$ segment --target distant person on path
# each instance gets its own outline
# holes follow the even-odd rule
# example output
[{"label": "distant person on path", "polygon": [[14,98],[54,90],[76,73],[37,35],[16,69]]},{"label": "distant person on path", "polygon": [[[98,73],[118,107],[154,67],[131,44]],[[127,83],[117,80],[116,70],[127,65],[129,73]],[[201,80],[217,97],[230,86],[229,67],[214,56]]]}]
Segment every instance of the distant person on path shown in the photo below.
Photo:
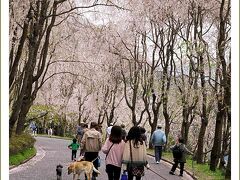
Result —
[{"label": "distant person on path", "polygon": [[106,166],[106,171],[108,175],[108,180],[119,180],[121,172],[122,157],[123,155],[124,147],[125,143],[122,139],[122,128],[119,126],[113,126],[111,130],[111,133],[109,137],[106,141],[102,148],[103,153],[106,154],[105,162]]},{"label": "distant person on path", "polygon": [[72,141],[72,142],[69,146],[68,144],[68,148],[72,150],[72,159],[71,157],[72,161],[74,161],[76,160],[77,149],[78,150],[80,146],[77,142],[77,140],[75,137]]},{"label": "distant person on path", "polygon": [[141,132],[139,127],[135,126],[130,129],[126,138],[126,143],[124,148],[123,159],[122,161],[123,165],[123,170],[128,172],[128,180],[133,180],[134,175],[136,178],[136,180],[140,180],[143,175],[144,177],[144,167],[145,165],[148,169],[149,167],[149,165],[147,161],[147,157],[146,146],[144,142],[141,137]]},{"label": "distant person on path", "polygon": [[89,131],[88,127],[88,124],[84,123],[83,126],[83,136],[84,134],[88,129]]},{"label": "distant person on path", "polygon": [[77,125],[77,135],[76,136],[78,143],[80,143],[83,136],[83,125],[81,122],[80,125]]},{"label": "distant person on path", "polygon": [[110,134],[111,134],[111,130],[113,126],[113,122],[112,124],[111,122],[109,127],[107,127],[106,132],[106,139],[109,138]]},{"label": "distant person on path", "polygon": [[[89,124],[83,123],[82,128],[83,126],[83,135],[84,135],[85,132],[89,130],[88,125]],[[82,149],[80,151],[80,156],[84,156],[84,153]],[[82,136],[80,143],[81,145],[82,138],[84,137]]]},{"label": "distant person on path", "polygon": [[172,167],[170,172],[168,173],[174,175],[174,173],[178,165],[179,162],[180,165],[180,172],[179,176],[183,176],[184,166],[184,165],[186,162],[186,154],[192,154],[190,155],[194,154],[191,152],[186,148],[184,143],[184,139],[180,137],[176,140],[176,144],[170,148],[172,150],[174,159],[174,163]]},{"label": "distant person on path", "polygon": [[155,153],[155,160],[158,165],[162,157],[162,148],[166,143],[166,137],[165,133],[161,130],[162,128],[162,126],[161,125],[157,125],[157,129],[153,132],[151,139],[151,142],[154,147]]},{"label": "distant person on path", "polygon": [[32,135],[35,137],[37,134],[37,127],[35,123],[36,122],[31,122],[30,127],[32,131]]},{"label": "distant person on path", "polygon": [[51,137],[52,137],[53,132],[51,126],[48,130],[48,136]]},{"label": "distant person on path", "polygon": [[122,138],[125,142],[127,134],[127,133],[125,129],[125,125],[123,124],[121,124],[122,132]]},{"label": "distant person on path", "polygon": [[[94,166],[97,170],[98,168],[98,156],[100,149],[101,151],[102,141],[102,137],[101,133],[96,130],[98,126],[99,125],[95,122],[91,122],[90,127],[90,129],[85,132],[82,139],[81,144],[81,151],[83,151],[85,160],[88,161],[93,161]],[[93,178],[91,179],[96,179],[97,175],[97,173],[93,172]]]}]

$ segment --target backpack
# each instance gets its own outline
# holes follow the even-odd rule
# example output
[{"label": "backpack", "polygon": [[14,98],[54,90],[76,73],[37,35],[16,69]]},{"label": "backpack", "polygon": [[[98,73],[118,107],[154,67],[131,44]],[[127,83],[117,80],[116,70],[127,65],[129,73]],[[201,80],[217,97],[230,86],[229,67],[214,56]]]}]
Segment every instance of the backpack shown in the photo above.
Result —
[{"label": "backpack", "polygon": [[175,146],[172,150],[174,160],[175,159],[180,160],[182,157],[183,153],[180,147],[181,146]]},{"label": "backpack", "polygon": [[99,141],[99,136],[95,134],[90,133],[92,132],[87,132],[85,136],[86,139],[85,148],[84,148],[86,152],[97,152],[101,150],[101,145]]}]

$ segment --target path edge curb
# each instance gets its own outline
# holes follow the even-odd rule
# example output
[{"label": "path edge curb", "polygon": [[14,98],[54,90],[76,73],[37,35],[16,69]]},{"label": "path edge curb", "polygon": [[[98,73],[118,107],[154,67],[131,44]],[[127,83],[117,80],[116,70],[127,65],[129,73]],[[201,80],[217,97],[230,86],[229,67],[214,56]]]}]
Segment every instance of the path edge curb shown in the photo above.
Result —
[{"label": "path edge curb", "polygon": [[[195,180],[199,179],[197,177],[192,174],[194,173],[189,172],[191,171],[185,170],[183,171],[185,172]],[[165,159],[160,159],[163,161],[172,165],[174,164],[170,161]],[[148,156],[155,157],[155,156],[149,153],[147,153]]]}]

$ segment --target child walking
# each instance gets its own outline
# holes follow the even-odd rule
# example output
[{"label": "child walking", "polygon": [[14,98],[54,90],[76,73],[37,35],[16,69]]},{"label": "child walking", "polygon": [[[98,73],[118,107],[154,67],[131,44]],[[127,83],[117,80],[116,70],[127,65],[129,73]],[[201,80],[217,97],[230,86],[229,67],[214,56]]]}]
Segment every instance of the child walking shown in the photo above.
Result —
[{"label": "child walking", "polygon": [[77,150],[78,150],[80,146],[77,142],[77,140],[75,137],[72,142],[68,147],[70,149],[72,149],[72,162],[74,160],[75,162],[76,158]]},{"label": "child walking", "polygon": [[178,165],[179,163],[180,165],[180,172],[179,176],[183,176],[184,166],[184,165],[186,162],[186,154],[192,154],[190,155],[194,154],[191,152],[185,147],[184,140],[184,139],[180,137],[176,140],[176,144],[170,148],[172,150],[174,159],[174,163],[172,167],[170,172],[168,173],[174,175],[174,173]]}]

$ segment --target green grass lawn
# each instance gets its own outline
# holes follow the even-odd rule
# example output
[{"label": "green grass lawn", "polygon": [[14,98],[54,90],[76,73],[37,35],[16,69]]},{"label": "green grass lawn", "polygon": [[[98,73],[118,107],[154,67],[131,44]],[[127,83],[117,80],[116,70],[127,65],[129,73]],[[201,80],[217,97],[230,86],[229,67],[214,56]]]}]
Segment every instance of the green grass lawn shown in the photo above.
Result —
[{"label": "green grass lawn", "polygon": [[[223,180],[225,179],[223,171],[222,171],[218,169],[214,172],[209,170],[209,165],[207,164],[197,164],[196,161],[192,161],[191,156],[187,156],[187,161],[185,165],[185,169],[192,173],[197,179],[202,180]],[[173,162],[173,160],[172,153],[168,152],[163,152],[162,158],[167,160],[171,162]],[[154,154],[154,151],[151,149],[147,149],[148,153],[152,155]]]},{"label": "green grass lawn", "polygon": [[22,163],[26,160],[31,158],[32,157],[36,154],[36,149],[34,148],[30,148],[28,149],[27,149],[21,152],[14,155],[10,155],[9,160],[10,167],[12,165],[18,165]]}]

